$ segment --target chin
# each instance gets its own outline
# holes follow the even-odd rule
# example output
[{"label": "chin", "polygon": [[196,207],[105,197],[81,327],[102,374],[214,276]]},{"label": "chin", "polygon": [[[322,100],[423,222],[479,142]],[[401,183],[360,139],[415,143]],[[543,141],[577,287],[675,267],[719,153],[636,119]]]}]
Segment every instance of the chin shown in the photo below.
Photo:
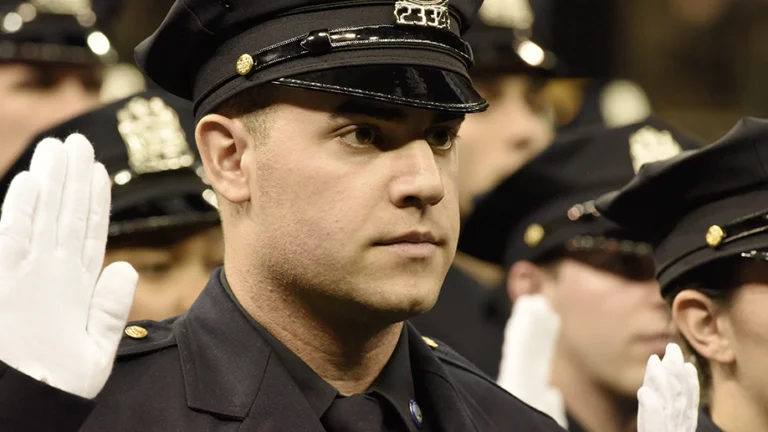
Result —
[{"label": "chin", "polygon": [[374,310],[379,314],[386,316],[388,321],[397,322],[406,320],[413,317],[426,313],[434,307],[441,287],[433,282],[409,283],[392,281],[382,285],[383,287],[378,293],[367,298],[366,302],[369,309]]}]

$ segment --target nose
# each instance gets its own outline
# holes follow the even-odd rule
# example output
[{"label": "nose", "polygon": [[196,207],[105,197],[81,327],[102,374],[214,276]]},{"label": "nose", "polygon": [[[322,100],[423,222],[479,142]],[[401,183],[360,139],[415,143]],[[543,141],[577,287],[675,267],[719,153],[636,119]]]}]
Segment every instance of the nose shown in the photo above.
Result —
[{"label": "nose", "polygon": [[390,199],[397,206],[402,208],[409,207],[415,207],[422,210],[440,203],[445,195],[445,190],[441,170],[436,159],[435,153],[426,141],[415,141],[394,151],[397,155],[394,161],[396,174],[390,184]]}]

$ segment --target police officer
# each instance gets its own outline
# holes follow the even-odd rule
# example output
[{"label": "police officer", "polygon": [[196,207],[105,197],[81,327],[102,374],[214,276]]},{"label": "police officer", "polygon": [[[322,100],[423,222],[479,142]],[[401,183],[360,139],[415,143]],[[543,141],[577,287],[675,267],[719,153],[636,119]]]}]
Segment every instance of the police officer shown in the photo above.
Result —
[{"label": "police officer", "polygon": [[[454,139],[464,114],[485,110],[486,103],[473,89],[467,75],[472,53],[459,35],[476,14],[477,1],[330,2],[306,1],[257,2],[190,0],[176,2],[158,31],[138,48],[138,62],[154,82],[193,101],[197,120],[196,139],[209,180],[217,194],[225,240],[225,262],[188,313],[175,320],[129,326],[108,382],[114,346],[131,292],[131,267],[112,263],[99,279],[93,276],[105,217],[104,168],[92,162],[89,143],[79,134],[69,137],[66,144],[44,140],[32,160],[29,174],[20,175],[10,187],[3,214],[5,234],[32,241],[24,263],[42,255],[51,264],[48,272],[34,272],[28,264],[7,275],[30,289],[4,291],[1,314],[28,329],[1,341],[0,419],[18,429],[107,430],[432,430],[437,431],[560,430],[554,422],[501,389],[448,347],[423,338],[402,320],[431,308],[454,254],[459,225]],[[71,324],[71,334],[36,324],[30,310],[43,308],[47,322]],[[48,280],[55,271],[61,283],[80,282],[63,291]],[[24,410],[44,404],[46,416],[26,416]],[[8,256],[23,256],[10,240],[4,244]],[[34,291],[44,302],[36,303],[25,297]],[[45,355],[51,348],[57,351],[56,362]],[[61,247],[83,253],[56,254]]]},{"label": "police officer", "polygon": [[[554,137],[554,123],[548,103],[542,91],[548,77],[555,75],[557,64],[554,55],[541,49],[536,43],[517,34],[518,30],[526,27],[530,21],[530,7],[527,0],[486,0],[481,8],[477,20],[464,37],[473,47],[475,62],[472,72],[473,84],[491,105],[489,110],[469,116],[462,125],[459,146],[459,197],[462,216],[467,217],[472,210],[475,200],[547,147]],[[467,255],[457,254],[444,283],[437,303],[430,311],[410,320],[422,334],[444,341],[491,377],[496,377],[498,370],[503,325],[509,314],[508,300],[498,302],[483,283],[480,273],[486,268]],[[501,320],[502,325],[494,325],[496,320]]]},{"label": "police officer", "polygon": [[[667,313],[653,277],[654,264],[649,246],[636,240],[632,232],[623,230],[598,215],[594,207],[595,198],[626,183],[643,163],[670,156],[697,144],[656,118],[615,130],[598,127],[561,137],[539,156],[507,179],[481,201],[464,226],[459,248],[482,259],[502,265],[507,269],[506,291],[515,305],[505,335],[499,383],[531,404],[560,419],[573,431],[624,430],[634,425],[637,411],[636,393],[642,384],[646,362],[652,353],[662,354],[672,335]],[[540,297],[542,302],[528,302],[529,297]],[[550,315],[542,308],[542,304],[554,310]],[[530,381],[540,371],[540,382]]]},{"label": "police officer", "polygon": [[82,0],[29,0],[1,0],[0,5],[0,101],[0,150],[0,174],[5,173],[22,153],[32,138],[42,130],[96,107],[99,103],[99,91],[101,86],[103,67],[113,52],[108,39],[99,29],[105,21],[115,13],[116,2],[105,0],[93,2]]},{"label": "police officer", "polygon": [[591,126],[620,127],[641,121],[651,113],[651,106],[645,91],[634,82],[621,78],[619,67],[620,57],[619,45],[615,42],[622,37],[620,14],[622,2],[614,0],[607,0],[596,2],[572,2],[556,0],[531,0],[531,6],[535,18],[529,31],[531,37],[543,47],[556,53],[560,62],[567,70],[557,79],[548,83],[545,93],[552,103],[555,110],[557,123],[563,132]]},{"label": "police officer", "polygon": [[[194,138],[194,118],[190,103],[161,91],[148,91],[115,102],[72,119],[42,133],[32,142],[36,143],[47,137],[65,138],[75,131],[83,134],[92,142],[112,181],[112,206],[106,264],[119,261],[129,262],[138,272],[139,279],[130,320],[161,320],[184,313],[194,301],[207,282],[211,272],[223,263],[223,248],[218,215],[215,206],[215,194],[205,182],[203,168],[195,146],[189,146]],[[0,194],[4,196],[11,179],[29,166],[34,146],[30,146],[0,182]]]},{"label": "police officer", "polygon": [[671,307],[674,322],[694,355],[699,370],[704,407],[697,430],[704,432],[725,431],[732,432],[766,430],[768,411],[765,360],[768,350],[768,337],[764,311],[767,306],[768,276],[766,222],[766,200],[768,193],[765,171],[768,161],[768,120],[744,118],[725,137],[707,148],[648,166],[620,191],[606,196],[597,203],[601,212],[613,220],[639,233],[653,245],[659,266],[657,272],[662,294]]}]

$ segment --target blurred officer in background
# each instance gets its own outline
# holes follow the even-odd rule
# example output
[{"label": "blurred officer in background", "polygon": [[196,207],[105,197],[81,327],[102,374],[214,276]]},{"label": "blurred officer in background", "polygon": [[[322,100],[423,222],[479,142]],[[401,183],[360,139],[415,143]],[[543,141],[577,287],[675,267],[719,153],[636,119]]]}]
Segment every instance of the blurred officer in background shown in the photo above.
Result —
[{"label": "blurred officer in background", "polygon": [[[160,91],[150,91],[118,101],[70,120],[40,134],[33,142],[38,142],[47,137],[64,138],[75,132],[85,135],[94,143],[95,151],[112,179],[112,209],[105,265],[119,261],[129,262],[138,271],[139,279],[130,320],[161,320],[184,313],[191,305],[205,286],[212,271],[223,264],[223,243],[213,191],[205,181],[204,172],[194,141],[194,119],[190,103]],[[29,165],[34,149],[32,144],[3,179],[1,186],[3,195],[11,179]]]},{"label": "blurred officer in background", "polygon": [[[479,258],[502,265],[508,270],[506,289],[515,306],[505,332],[499,383],[510,391],[569,426],[571,431],[625,431],[634,425],[637,412],[636,393],[642,384],[646,362],[651,354],[663,354],[666,344],[673,338],[673,329],[654,277],[654,263],[650,247],[603,218],[595,211],[593,199],[626,183],[643,163],[673,156],[684,149],[697,147],[696,143],[654,118],[641,123],[617,129],[595,127],[559,137],[547,150],[507,179],[481,201],[463,228],[459,248]],[[524,301],[529,296],[539,298],[553,313],[540,313],[535,303]]]},{"label": "blurred officer in background", "polygon": [[650,103],[643,89],[635,83],[621,78],[620,63],[622,32],[619,0],[590,1],[530,0],[534,18],[529,28],[523,31],[544,48],[556,53],[561,63],[566,69],[559,79],[550,80],[544,92],[554,108],[557,126],[565,132],[584,127],[599,125],[610,128],[624,126],[641,121],[651,113]]},{"label": "blurred officer in background", "polygon": [[116,56],[106,35],[100,31],[116,13],[119,2],[112,0],[70,0],[0,0],[0,102],[0,175],[6,172],[23,151],[32,138],[45,129],[98,106],[104,64]]},{"label": "blurred officer in background", "polygon": [[[462,217],[467,217],[472,210],[475,200],[547,147],[554,137],[554,120],[551,109],[542,92],[542,88],[557,66],[555,57],[529,40],[518,35],[516,29],[528,26],[531,12],[527,0],[486,0],[480,10],[479,17],[465,36],[475,52],[475,65],[472,71],[473,84],[491,106],[487,111],[468,116],[462,125],[458,145],[459,161],[459,197]],[[492,325],[494,318],[486,319],[491,315],[505,322],[508,315],[508,307],[497,311],[497,304],[488,297],[488,288],[482,284],[482,275],[488,273],[483,264],[469,257],[457,254],[454,264],[449,271],[435,307],[425,314],[410,320],[421,333],[445,342],[492,377],[497,373],[503,326]]]},{"label": "blurred officer in background", "polygon": [[598,207],[606,216],[637,233],[653,244],[658,264],[657,274],[663,296],[671,306],[674,322],[694,355],[699,369],[704,408],[699,419],[698,432],[747,432],[768,430],[768,320],[765,312],[768,307],[768,180],[768,120],[747,118],[740,121],[726,136],[707,148],[649,166],[619,192],[607,195],[598,202]]}]

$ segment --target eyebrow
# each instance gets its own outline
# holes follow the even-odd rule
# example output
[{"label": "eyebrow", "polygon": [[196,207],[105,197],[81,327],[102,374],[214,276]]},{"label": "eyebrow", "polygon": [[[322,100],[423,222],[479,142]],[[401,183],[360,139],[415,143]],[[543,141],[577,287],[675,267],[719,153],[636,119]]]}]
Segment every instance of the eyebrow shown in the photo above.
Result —
[{"label": "eyebrow", "polygon": [[[405,110],[399,108],[362,100],[351,99],[341,103],[333,112],[331,116],[335,118],[351,116],[363,116],[373,118],[381,121],[403,123],[407,121],[408,115]],[[436,112],[432,123],[437,124],[464,119],[465,115],[460,113]]]}]

